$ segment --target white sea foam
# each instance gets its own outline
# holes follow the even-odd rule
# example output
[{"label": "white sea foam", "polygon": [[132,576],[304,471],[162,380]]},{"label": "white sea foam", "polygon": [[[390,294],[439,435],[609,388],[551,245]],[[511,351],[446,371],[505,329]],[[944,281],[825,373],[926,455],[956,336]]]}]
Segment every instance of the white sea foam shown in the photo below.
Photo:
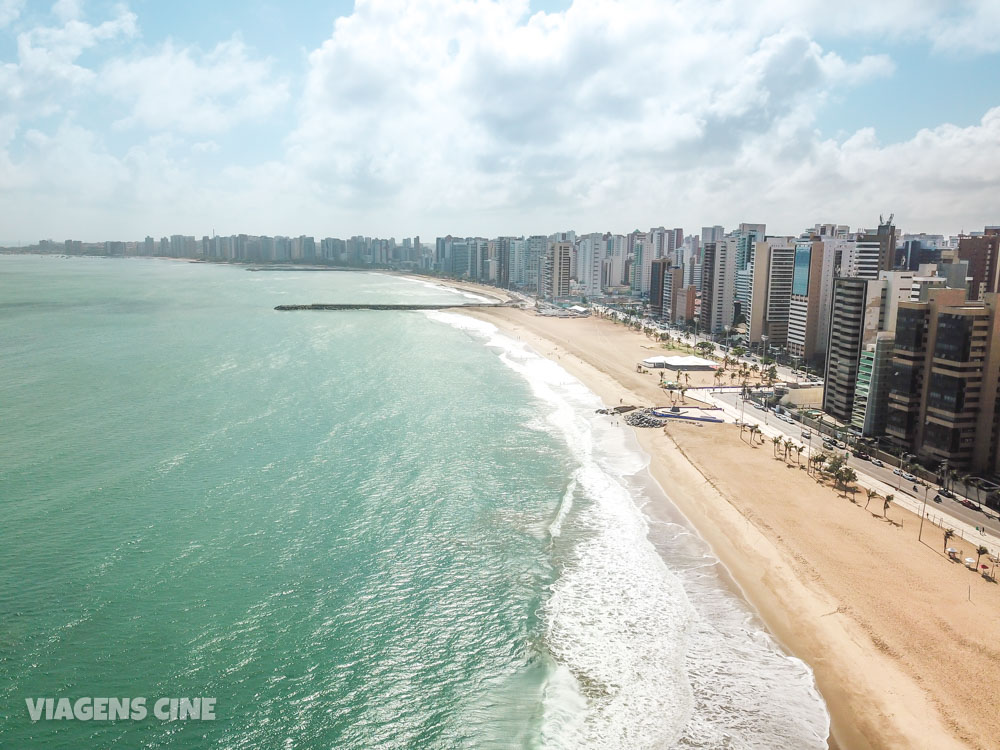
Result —
[{"label": "white sea foam", "polygon": [[459,295],[477,302],[492,302],[496,301],[484,296],[480,295],[461,289],[434,282],[428,281],[418,278],[403,276],[397,276],[401,280],[416,283],[438,291],[445,291]]},{"label": "white sea foam", "polygon": [[561,533],[562,523],[573,507],[573,496],[577,486],[576,480],[574,478],[570,483],[563,495],[556,517],[549,526],[549,535],[553,538],[558,538]]},{"label": "white sea foam", "polygon": [[647,461],[630,430],[611,427],[607,418],[595,415],[601,401],[560,366],[501,333],[489,323],[450,313],[426,312],[429,318],[481,336],[507,366],[524,377],[545,408],[548,427],[568,445],[578,465],[548,531],[555,541],[573,537],[545,608],[547,645],[557,664],[545,688],[542,740],[544,747],[824,748],[830,721],[808,666],[784,653],[766,632],[745,603],[733,595],[720,576],[720,567],[705,543],[682,524],[657,524],[652,534],[639,505],[658,489],[645,472]]}]

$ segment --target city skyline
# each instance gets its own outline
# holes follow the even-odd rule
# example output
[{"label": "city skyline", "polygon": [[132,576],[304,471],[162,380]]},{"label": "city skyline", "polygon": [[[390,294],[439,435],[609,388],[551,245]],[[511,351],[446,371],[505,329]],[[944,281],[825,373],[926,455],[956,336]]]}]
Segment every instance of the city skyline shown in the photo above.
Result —
[{"label": "city skyline", "polygon": [[2,0],[0,10],[0,194],[9,208],[0,224],[0,245],[71,237],[89,240],[150,234],[280,234],[292,225],[313,236],[382,233],[392,236],[534,234],[572,226],[623,231],[667,221],[682,227],[765,219],[777,234],[795,234],[802,216],[852,218],[894,212],[900,227],[950,235],[991,223],[1000,163],[1000,85],[989,72],[1000,60],[1000,9],[987,2],[866,5],[764,2],[750,10],[727,3],[498,2],[409,4],[391,0],[301,6],[292,13],[272,2],[199,6],[64,0],[48,5]]}]

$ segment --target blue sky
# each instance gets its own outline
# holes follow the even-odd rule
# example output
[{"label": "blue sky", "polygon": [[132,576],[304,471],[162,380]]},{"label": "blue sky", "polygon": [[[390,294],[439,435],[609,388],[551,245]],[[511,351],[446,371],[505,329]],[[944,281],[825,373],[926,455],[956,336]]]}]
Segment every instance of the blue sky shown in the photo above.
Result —
[{"label": "blue sky", "polygon": [[996,200],[1000,168],[1000,5],[994,0],[884,0],[876,6],[865,2],[695,0],[370,0],[321,3],[63,0],[52,3],[0,0],[0,199],[0,240],[139,238],[148,234],[228,232],[388,236],[626,230],[639,226],[685,226],[765,222],[772,232],[793,233],[819,221],[871,226],[879,213],[894,211],[903,230],[950,233],[1000,222]]}]

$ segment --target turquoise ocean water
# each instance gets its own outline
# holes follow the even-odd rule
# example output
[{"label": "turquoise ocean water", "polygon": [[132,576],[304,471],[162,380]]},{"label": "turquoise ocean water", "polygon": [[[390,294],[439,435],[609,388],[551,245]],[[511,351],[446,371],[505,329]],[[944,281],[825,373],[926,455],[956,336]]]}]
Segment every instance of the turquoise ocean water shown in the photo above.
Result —
[{"label": "turquoise ocean water", "polygon": [[[370,273],[249,272],[239,267],[157,261],[0,256],[0,746],[58,748],[466,748],[536,747],[823,748],[829,719],[808,667],[781,651],[723,579],[715,559],[681,520],[649,526],[639,507],[657,492],[630,432],[593,413],[599,401],[564,371],[483,323],[452,313],[392,312],[278,313],[275,304],[325,302],[453,302],[471,298],[426,282]],[[25,698],[214,697],[214,721],[30,721]]]}]

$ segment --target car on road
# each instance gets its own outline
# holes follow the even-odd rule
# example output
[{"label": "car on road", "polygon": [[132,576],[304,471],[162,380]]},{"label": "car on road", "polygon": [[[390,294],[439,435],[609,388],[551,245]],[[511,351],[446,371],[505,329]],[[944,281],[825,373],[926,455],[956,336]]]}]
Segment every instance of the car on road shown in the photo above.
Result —
[{"label": "car on road", "polygon": [[861,460],[866,460],[870,459],[869,454],[861,450],[858,450],[853,452],[853,456]]},{"label": "car on road", "polygon": [[893,473],[896,475],[902,475],[903,473],[902,469],[901,469],[897,467],[893,469]]},{"label": "car on road", "polygon": [[811,432],[808,430],[804,430],[800,433],[802,438],[807,440],[811,440]]},{"label": "car on road", "polygon": [[954,498],[955,496],[953,492],[948,489],[943,487],[939,487],[936,492],[943,497],[950,498]]},{"label": "car on road", "polygon": [[909,481],[916,481],[916,477],[912,474],[907,472],[903,472],[902,475],[903,478]]},{"label": "car on road", "polygon": [[978,506],[970,500],[966,499],[962,499],[957,502],[970,509],[974,510],[978,510]]},{"label": "car on road", "polygon": [[884,463],[880,460],[876,458],[871,458],[870,460],[871,464],[875,466],[882,467],[884,466]]}]

